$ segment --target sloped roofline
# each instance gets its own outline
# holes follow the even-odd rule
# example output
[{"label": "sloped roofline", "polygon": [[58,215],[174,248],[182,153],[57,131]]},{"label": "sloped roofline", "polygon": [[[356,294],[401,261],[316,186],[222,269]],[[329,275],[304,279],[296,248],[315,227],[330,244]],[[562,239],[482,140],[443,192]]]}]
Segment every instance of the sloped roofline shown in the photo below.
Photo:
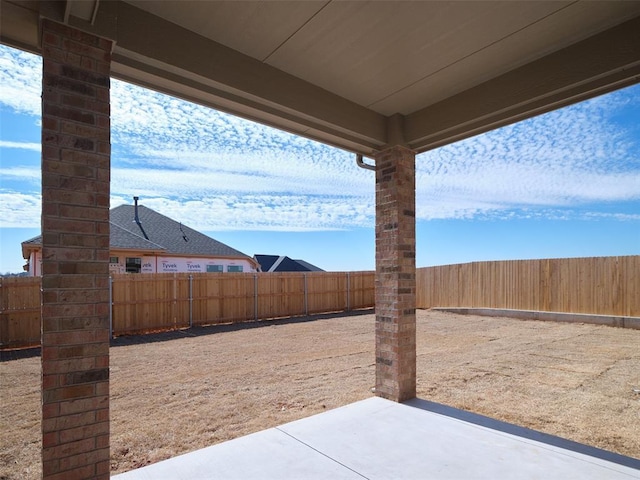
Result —
[{"label": "sloped roofline", "polygon": [[[133,205],[121,205],[110,210],[110,250],[119,250],[155,254],[201,258],[212,257],[245,260],[252,264],[257,268],[259,264],[254,258],[200,232],[142,205],[138,205],[139,213],[150,223],[146,225],[147,230],[153,232],[151,240],[143,236],[141,231],[136,231],[140,226],[134,222]],[[31,251],[42,249],[42,234],[21,242],[23,258],[28,259]],[[176,227],[186,237],[191,238],[192,242],[187,250],[176,249]],[[172,228],[172,236],[166,232]],[[167,245],[163,245],[163,238],[167,241]],[[171,248],[172,240],[174,248]]]}]

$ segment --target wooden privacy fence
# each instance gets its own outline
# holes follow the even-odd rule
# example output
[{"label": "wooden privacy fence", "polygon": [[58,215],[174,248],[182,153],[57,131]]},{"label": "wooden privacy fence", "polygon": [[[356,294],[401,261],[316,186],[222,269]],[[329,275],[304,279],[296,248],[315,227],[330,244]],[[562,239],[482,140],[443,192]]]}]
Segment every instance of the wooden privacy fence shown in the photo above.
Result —
[{"label": "wooden privacy fence", "polygon": [[40,344],[41,330],[41,312],[40,277],[0,277],[0,348],[15,346],[28,346]]},{"label": "wooden privacy fence", "polygon": [[[372,307],[374,303],[374,272],[351,272],[347,273],[312,272],[306,273],[212,274],[162,274],[114,275],[111,284],[112,299],[111,320],[114,335],[175,329],[198,325],[239,322]],[[508,309],[640,317],[640,256],[482,262],[422,268],[417,270],[417,308],[446,307]],[[40,344],[40,278],[0,277],[0,348],[36,345]]]},{"label": "wooden privacy fence", "polygon": [[[113,275],[110,280],[111,313],[110,320],[113,335],[153,332],[224,323],[232,323],[374,307],[374,272],[309,272],[305,273],[259,273],[129,274]],[[41,323],[40,300],[40,277],[0,277],[0,348],[9,348],[39,345]]]},{"label": "wooden privacy fence", "polygon": [[448,307],[508,309],[640,317],[640,256],[623,256],[619,257],[607,257],[481,262],[421,268],[417,272],[417,308]]}]

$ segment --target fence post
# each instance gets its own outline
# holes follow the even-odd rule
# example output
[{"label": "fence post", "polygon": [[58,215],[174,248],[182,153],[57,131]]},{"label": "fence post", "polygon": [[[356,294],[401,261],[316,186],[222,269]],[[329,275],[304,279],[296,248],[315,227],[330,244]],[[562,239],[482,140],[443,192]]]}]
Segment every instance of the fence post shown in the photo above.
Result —
[{"label": "fence post", "polygon": [[113,282],[113,277],[109,275],[109,339],[113,338]]},{"label": "fence post", "polygon": [[193,287],[192,285],[193,277],[190,273],[189,278],[189,328],[192,328],[193,324]]},{"label": "fence post", "polygon": [[346,312],[350,311],[350,272],[346,272],[346,294],[347,298],[346,305]]},{"label": "fence post", "polygon": [[303,274],[304,280],[304,299],[305,315],[308,315],[308,297],[307,278],[307,274],[305,273]]},{"label": "fence post", "polygon": [[175,330],[177,327],[177,301],[178,297],[177,278],[177,273],[173,273],[173,283],[172,281],[173,289],[173,300],[171,309],[171,313],[173,322],[173,329]]},{"label": "fence post", "polygon": [[257,321],[258,319],[258,278],[257,273],[254,273],[254,320]]}]

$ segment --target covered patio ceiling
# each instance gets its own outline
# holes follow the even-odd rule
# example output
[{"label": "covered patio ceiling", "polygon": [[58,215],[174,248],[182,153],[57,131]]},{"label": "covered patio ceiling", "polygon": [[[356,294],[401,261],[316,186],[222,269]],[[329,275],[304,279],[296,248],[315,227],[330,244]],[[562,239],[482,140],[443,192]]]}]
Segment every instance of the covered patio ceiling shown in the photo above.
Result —
[{"label": "covered patio ceiling", "polygon": [[331,0],[284,2],[257,1],[75,0],[45,2],[0,0],[0,42],[39,53],[39,18],[47,17],[115,40],[111,76],[368,156],[391,145],[403,145],[420,152],[640,81],[640,1],[416,1],[345,1]]}]

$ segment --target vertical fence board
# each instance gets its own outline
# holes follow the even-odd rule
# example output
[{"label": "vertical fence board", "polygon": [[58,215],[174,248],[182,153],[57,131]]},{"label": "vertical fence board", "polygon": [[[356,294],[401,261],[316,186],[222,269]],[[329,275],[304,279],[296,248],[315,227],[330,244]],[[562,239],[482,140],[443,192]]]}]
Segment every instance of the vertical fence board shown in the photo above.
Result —
[{"label": "vertical fence board", "polygon": [[0,348],[35,346],[40,345],[41,333],[41,308],[40,279],[31,277],[0,277]]},{"label": "vertical fence board", "polygon": [[249,274],[232,273],[225,276],[222,280],[222,317],[222,322],[235,322],[251,320],[253,316],[254,305],[253,276]]},{"label": "vertical fence board", "polygon": [[292,272],[284,272],[280,273],[258,273],[258,318],[264,319],[275,318],[279,318],[294,315],[305,315],[305,278],[302,273]]},{"label": "vertical fence board", "polygon": [[208,274],[193,274],[193,325],[212,325],[224,322],[221,297],[221,286],[223,273],[212,273]]},{"label": "vertical fence board", "polygon": [[308,310],[309,314],[345,310],[347,307],[345,300],[346,282],[346,274],[340,273],[319,272],[319,274],[313,275],[307,275],[308,295]]},{"label": "vertical fence board", "polygon": [[417,270],[418,308],[445,307],[464,307],[513,309],[558,312],[640,317],[640,255],[639,256],[608,257],[481,262],[422,268]]},{"label": "vertical fence board", "polygon": [[356,309],[367,308],[374,305],[375,301],[375,293],[374,276],[373,272],[349,272],[349,309]]}]

